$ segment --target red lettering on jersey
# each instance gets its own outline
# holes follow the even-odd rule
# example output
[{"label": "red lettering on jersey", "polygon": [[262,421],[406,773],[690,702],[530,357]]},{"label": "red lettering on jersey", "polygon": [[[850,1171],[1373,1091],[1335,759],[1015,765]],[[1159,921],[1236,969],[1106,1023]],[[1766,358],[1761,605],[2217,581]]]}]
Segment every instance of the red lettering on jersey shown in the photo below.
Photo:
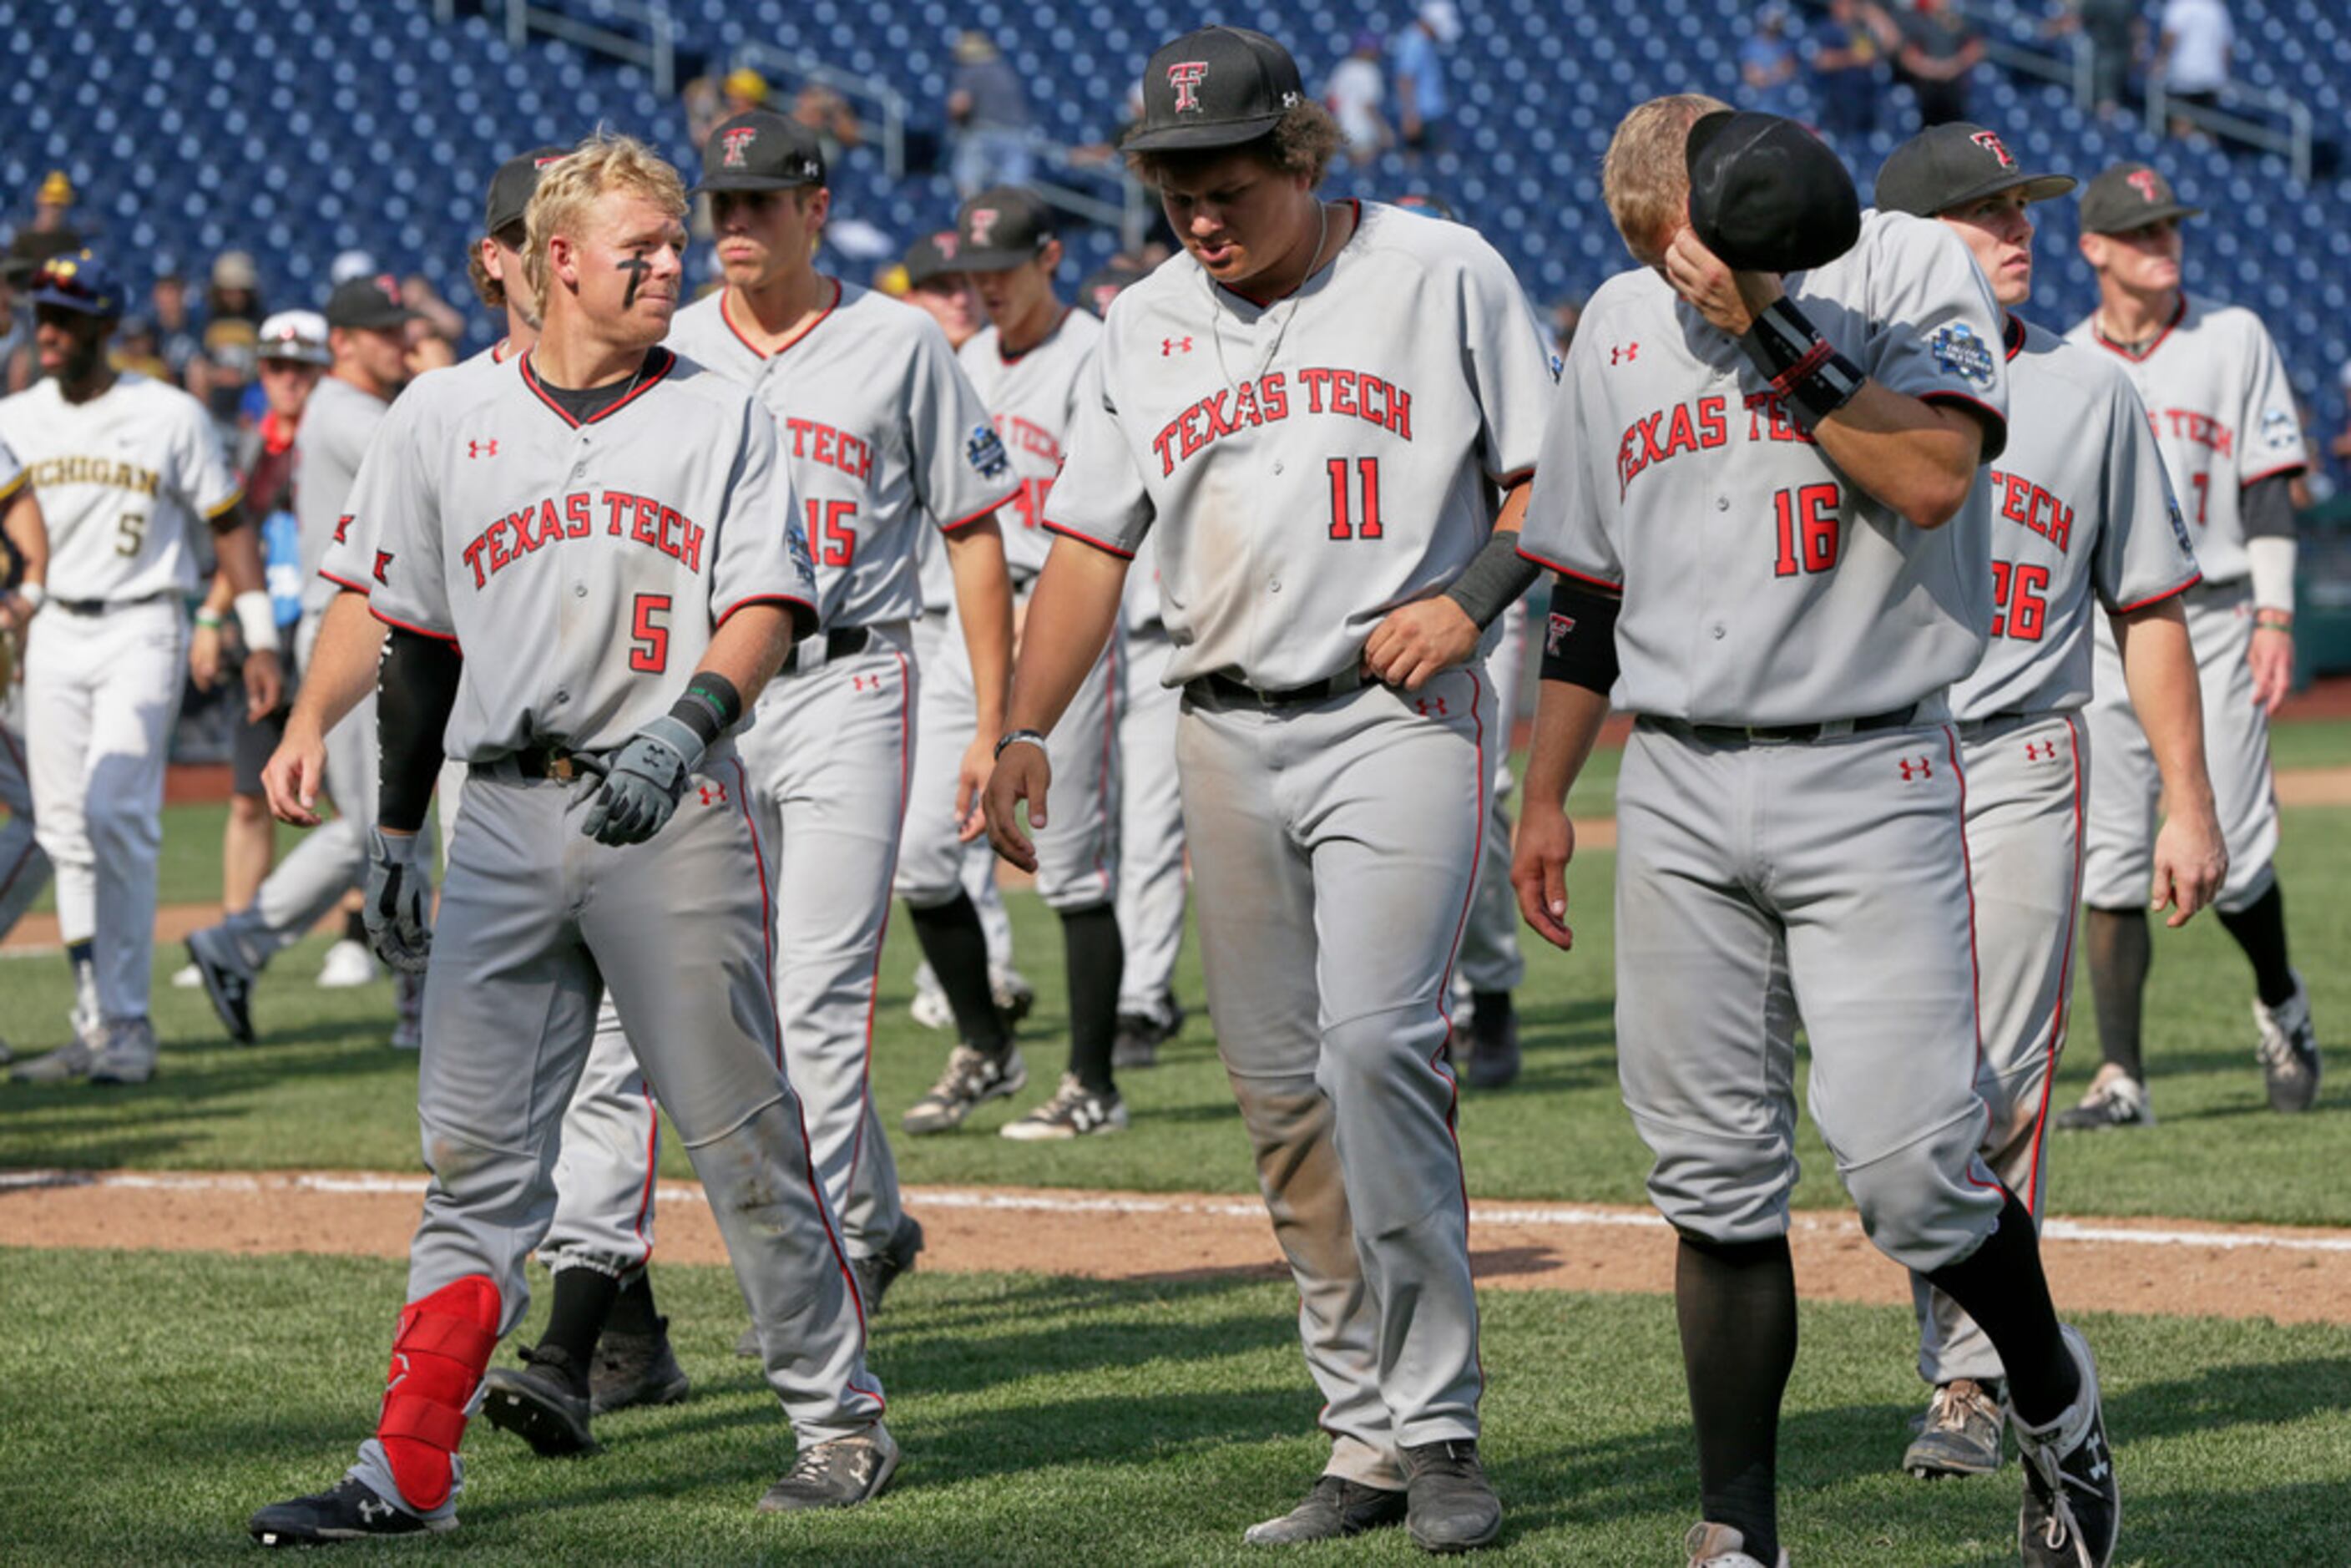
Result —
[{"label": "red lettering on jersey", "polygon": [[345,514],[339,517],[333,530],[332,538],[333,543],[340,546],[347,543],[348,529],[353,519],[353,514]]},{"label": "red lettering on jersey", "polygon": [[392,552],[378,549],[374,554],[371,574],[378,582],[388,584],[387,570],[394,557]]},{"label": "red lettering on jersey", "polygon": [[659,508],[659,531],[655,545],[662,552],[674,558],[681,556],[684,522],[683,516],[674,508],[665,506]]},{"label": "red lettering on jersey", "polygon": [[2194,410],[2177,409],[2151,410],[2149,413],[2150,423],[2159,439],[2166,434],[2158,421],[2168,424],[2172,437],[2207,447],[2221,456],[2229,456],[2233,451],[2233,429],[2214,418]]},{"label": "red lettering on jersey", "polygon": [[611,537],[620,537],[623,530],[623,519],[635,498],[625,492],[606,491],[604,497],[609,517],[606,532]]},{"label": "red lettering on jersey", "polygon": [[838,470],[862,482],[870,481],[873,457],[870,444],[855,434],[811,419],[790,417],[781,423],[790,437],[790,455],[797,460],[815,462]]},{"label": "red lettering on jersey", "polygon": [[[1617,456],[1621,500],[1631,482],[1650,465],[1687,453],[1719,448],[1728,442],[1727,401],[1720,395],[1710,395],[1637,417],[1622,433]],[[1750,418],[1750,439],[1761,440],[1760,415]]]},{"label": "red lettering on jersey", "polygon": [[1814,444],[1813,437],[1790,416],[1784,404],[1775,394],[1764,392],[1747,395],[1743,402],[1750,414],[1750,443],[1768,439],[1773,442]]},{"label": "red lettering on jersey", "polygon": [[2068,552],[2074,511],[2052,493],[2019,475],[1993,469],[1989,476],[1998,499],[1999,517],[2048,538],[2061,553]]},{"label": "red lettering on jersey", "polygon": [[[1061,452],[1053,433],[1018,415],[998,413],[993,419],[999,436],[1009,449],[1029,453],[1058,466],[1061,460]],[[1245,384],[1240,392],[1246,397],[1249,390]]]},{"label": "red lettering on jersey", "polygon": [[486,534],[471,541],[461,553],[461,558],[473,572],[475,588],[478,591],[485,585],[486,579],[484,564],[485,545],[486,538]]},{"label": "red lettering on jersey", "polygon": [[[1252,427],[1287,418],[1289,411],[1282,372],[1275,372],[1234,388],[1221,389],[1186,408],[1154,436],[1151,445],[1161,461],[1163,478],[1172,474],[1176,464],[1189,459],[1217,441]],[[1057,444],[1053,455],[1059,460]]]},{"label": "red lettering on jersey", "polygon": [[640,496],[633,498],[630,537],[635,542],[658,548],[656,528],[660,506],[653,498]]},{"label": "red lettering on jersey", "polygon": [[1308,388],[1309,412],[1312,413],[1322,413],[1326,388],[1332,374],[1328,369],[1310,367],[1301,369],[1298,372],[1299,380]]},{"label": "red lettering on jersey", "polygon": [[[597,494],[582,491],[542,498],[491,520],[461,551],[461,559],[471,570],[477,591],[509,565],[550,545],[599,537],[594,516]],[[672,506],[623,491],[605,491],[600,496],[609,519],[601,538],[625,538],[680,561],[690,570],[700,572],[705,530]],[[379,551],[376,569],[379,578],[392,556]]]},{"label": "red lettering on jersey", "polygon": [[1362,417],[1356,399],[1357,376],[1353,372],[1343,370],[1334,370],[1329,372],[1331,376],[1331,406],[1333,413]]},{"label": "red lettering on jersey", "polygon": [[574,493],[565,497],[565,511],[567,519],[566,537],[573,538],[584,538],[592,531],[592,517],[590,505],[590,497],[584,493]]}]

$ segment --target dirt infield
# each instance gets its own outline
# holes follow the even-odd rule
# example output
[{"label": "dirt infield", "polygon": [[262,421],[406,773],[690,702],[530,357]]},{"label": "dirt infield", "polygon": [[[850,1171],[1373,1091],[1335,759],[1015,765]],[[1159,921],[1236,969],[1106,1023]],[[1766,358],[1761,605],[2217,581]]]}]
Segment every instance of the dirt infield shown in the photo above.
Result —
[{"label": "dirt infield", "polygon": [[[198,1174],[0,1172],[0,1246],[401,1256],[418,1214],[422,1177],[367,1173]],[[1121,1280],[1184,1280],[1237,1273],[1277,1278],[1284,1271],[1259,1203],[1244,1197],[1013,1188],[910,1187],[905,1197],[929,1235],[922,1268],[946,1272],[1019,1270]],[[2069,1308],[2162,1315],[2351,1323],[2351,1231],[2075,1218],[2051,1221],[2044,1253],[2054,1292]],[[1664,1293],[1671,1289],[1671,1235],[1649,1210],[1595,1205],[1483,1202],[1472,1204],[1472,1256],[1481,1289]],[[1908,1302],[1907,1278],[1874,1250],[1849,1213],[1800,1214],[1793,1241],[1799,1282],[1808,1297],[1887,1306]],[[658,1190],[659,1253],[666,1261],[723,1262],[715,1226],[695,1184],[664,1183]]]}]

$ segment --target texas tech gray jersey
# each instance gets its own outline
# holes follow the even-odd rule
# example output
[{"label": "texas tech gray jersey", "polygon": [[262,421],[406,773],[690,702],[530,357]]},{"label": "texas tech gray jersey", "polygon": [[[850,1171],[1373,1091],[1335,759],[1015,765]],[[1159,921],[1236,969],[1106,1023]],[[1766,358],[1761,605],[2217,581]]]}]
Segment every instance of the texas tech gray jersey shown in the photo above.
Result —
[{"label": "texas tech gray jersey", "polygon": [[1491,534],[1493,486],[1517,483],[1532,468],[1552,376],[1545,338],[1508,267],[1477,234],[1464,227],[1364,202],[1355,232],[1332,262],[1290,297],[1264,305],[1217,286],[1186,253],[1171,259],[1113,302],[1048,506],[1048,527],[1131,557],[1156,523],[1162,603],[1174,650],[1165,679],[1172,685],[1219,672],[1265,690],[1303,686],[1349,668],[1387,612],[1449,584]]},{"label": "texas tech gray jersey", "polygon": [[815,567],[820,612],[826,626],[848,627],[913,618],[923,611],[917,549],[925,517],[950,532],[987,514],[1009,500],[1015,481],[982,402],[961,373],[943,333],[926,315],[856,286],[832,280],[834,306],[782,349],[763,355],[730,324],[723,289],[678,312],[666,340],[670,348],[745,386],[775,418]]},{"label": "texas tech gray jersey", "polygon": [[1007,355],[993,324],[970,338],[957,352],[958,361],[990,414],[1020,486],[1008,515],[1002,519],[1007,563],[1016,581],[1028,580],[1042,570],[1051,540],[1041,526],[1048,494],[1061,470],[1066,439],[1072,424],[1082,372],[1104,333],[1100,319],[1071,306],[1059,325],[1042,340],[1018,355]]},{"label": "texas tech gray jersey", "polygon": [[[1625,594],[1615,632],[1622,673],[1616,704],[1632,712],[1702,723],[1772,726],[1855,718],[1940,699],[1981,656],[1991,615],[1989,490],[1982,484],[1941,529],[1920,531],[1840,475],[1776,398],[1738,342],[1705,322],[1655,271],[1620,273],[1594,293],[1578,327],[1543,444],[1522,540],[1530,559]],[[1788,293],[1828,340],[1882,385],[1914,397],[1976,408],[1993,417],[1985,456],[1996,456],[2008,402],[1997,307],[1963,242],[1938,222],[1871,211],[1853,250],[1829,266],[1788,278]]]},{"label": "texas tech gray jersey", "polygon": [[349,507],[377,539],[371,609],[389,624],[455,642],[467,656],[445,744],[449,757],[484,761],[542,742],[587,752],[611,748],[666,710],[726,615],[751,602],[799,604],[802,633],[812,624],[815,587],[774,420],[725,377],[657,348],[634,380],[583,422],[540,392],[526,355],[497,375],[450,379],[399,434],[400,445],[373,454]]},{"label": "texas tech gray jersey", "polygon": [[2207,580],[2216,583],[2238,580],[2250,573],[2240,508],[2240,489],[2256,480],[2301,469],[2308,464],[2291,388],[2273,343],[2259,319],[2244,308],[2222,305],[2183,291],[2176,319],[2142,353],[2133,354],[2097,333],[2095,314],[2069,331],[2068,340],[2113,356],[2128,376],[2146,408]]},{"label": "texas tech gray jersey", "polygon": [[1975,672],[1952,688],[1952,715],[1962,719],[2080,708],[2092,688],[2092,636],[2095,608],[2124,612],[2172,596],[2198,580],[2197,562],[2138,397],[2106,358],[2011,316],[2004,342],[2010,386],[2010,435],[2005,452],[1982,477],[1991,489],[1994,606],[1990,643]]},{"label": "texas tech gray jersey", "polygon": [[329,375],[319,382],[304,406],[298,431],[293,495],[298,520],[303,581],[302,603],[307,611],[321,610],[337,592],[337,584],[319,572],[348,507],[344,507],[372,437],[392,405],[342,380]]},{"label": "texas tech gray jersey", "polygon": [[[452,367],[427,371],[413,381],[376,423],[359,469],[342,493],[344,501],[368,482],[368,467],[381,449],[405,452],[406,432],[422,411],[439,399],[465,395],[460,389],[465,381],[494,376],[503,369],[511,375],[511,353],[505,340]],[[373,518],[360,519],[340,499],[340,509],[333,518],[314,570],[315,579],[333,589],[369,594],[374,586],[377,558]],[[302,534],[307,560],[311,535],[306,524]]]}]

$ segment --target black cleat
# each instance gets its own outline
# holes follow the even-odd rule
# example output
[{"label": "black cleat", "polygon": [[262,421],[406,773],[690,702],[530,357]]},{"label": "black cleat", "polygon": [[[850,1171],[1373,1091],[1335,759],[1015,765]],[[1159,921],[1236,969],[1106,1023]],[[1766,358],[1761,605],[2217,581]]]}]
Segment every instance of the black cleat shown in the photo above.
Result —
[{"label": "black cleat", "polygon": [[760,1513],[852,1507],[871,1500],[886,1488],[899,1465],[900,1450],[889,1433],[878,1422],[866,1434],[824,1442],[801,1450],[792,1468],[768,1489],[757,1505]]},{"label": "black cleat", "polygon": [[1490,1545],[1500,1538],[1502,1509],[1479,1462],[1475,1439],[1453,1439],[1399,1448],[1408,1478],[1407,1531],[1416,1544],[1435,1554],[1465,1552]]},{"label": "black cleat", "polygon": [[1117,1019],[1112,1061],[1113,1069],[1145,1068],[1156,1065],[1159,1047],[1178,1036],[1187,1015],[1171,996],[1164,998],[1155,1011],[1121,1013]]},{"label": "black cleat", "polygon": [[214,1011],[233,1042],[250,1045],[256,1040],[249,1009],[254,977],[236,957],[234,946],[216,928],[193,932],[183,944],[201,976],[203,985]]},{"label": "black cleat", "polygon": [[2107,1568],[2118,1535],[2121,1502],[2111,1451],[2106,1440],[2095,1365],[2079,1332],[2066,1324],[2060,1331],[2080,1370],[2081,1390],[2074,1404],[2045,1428],[2029,1428],[2011,1406],[2008,1414],[2018,1436],[2026,1485],[2018,1527],[2022,1557],[2028,1568]]},{"label": "black cleat", "polygon": [[599,1447],[590,1431],[591,1408],[589,1378],[566,1352],[545,1345],[521,1349],[522,1369],[492,1369],[484,1379],[486,1396],[481,1413],[494,1425],[523,1437],[540,1458],[575,1457],[595,1452]]},{"label": "black cleat", "polygon": [[598,1416],[631,1406],[672,1405],[687,1397],[691,1383],[675,1358],[666,1332],[668,1318],[656,1318],[654,1332],[646,1335],[606,1329],[600,1337],[592,1359],[589,1380],[590,1415]]},{"label": "black cleat", "polygon": [[1465,1076],[1472,1088],[1498,1089],[1509,1086],[1520,1075],[1521,1061],[1518,1023],[1510,992],[1476,993],[1474,1010],[1468,1030],[1468,1047]]},{"label": "black cleat", "polygon": [[888,1289],[897,1277],[913,1270],[925,1241],[922,1225],[911,1216],[903,1215],[884,1249],[878,1254],[851,1259],[851,1266],[860,1291],[865,1316],[870,1320],[876,1313]]},{"label": "black cleat", "polygon": [[1376,1488],[1327,1473],[1318,1478],[1305,1498],[1288,1513],[1256,1523],[1244,1532],[1244,1542],[1254,1545],[1286,1545],[1348,1537],[1405,1522],[1407,1511],[1406,1492]]},{"label": "black cleat", "polygon": [[454,1515],[434,1520],[420,1519],[387,1500],[356,1479],[347,1476],[326,1492],[296,1498],[265,1507],[249,1517],[247,1530],[261,1546],[273,1548],[454,1531],[458,1523]]}]

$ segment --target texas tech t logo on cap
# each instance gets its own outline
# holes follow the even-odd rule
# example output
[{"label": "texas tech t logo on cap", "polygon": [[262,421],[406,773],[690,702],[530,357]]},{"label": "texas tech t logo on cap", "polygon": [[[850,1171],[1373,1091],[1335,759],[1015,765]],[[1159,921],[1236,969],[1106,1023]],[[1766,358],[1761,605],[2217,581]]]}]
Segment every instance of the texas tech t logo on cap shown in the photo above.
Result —
[{"label": "texas tech t logo on cap", "polygon": [[2131,172],[2126,177],[2127,182],[2147,204],[2156,204],[2162,199],[2161,179],[2153,169],[2138,169]]},{"label": "texas tech t logo on cap", "polygon": [[724,151],[722,167],[740,168],[747,166],[747,153],[758,132],[756,127],[746,126],[731,129],[723,133]]},{"label": "texas tech t logo on cap", "polygon": [[1170,64],[1167,73],[1169,83],[1175,93],[1174,108],[1177,112],[1200,110],[1201,107],[1196,89],[1205,76],[1207,66],[1203,60]]},{"label": "texas tech t logo on cap", "polygon": [[998,210],[994,208],[975,208],[968,216],[969,237],[976,247],[985,250],[991,245],[993,226],[999,217]]},{"label": "texas tech t logo on cap", "polygon": [[1997,135],[1990,131],[1979,131],[1970,137],[1971,141],[1993,156],[2003,170],[2016,168],[2016,162]]}]

